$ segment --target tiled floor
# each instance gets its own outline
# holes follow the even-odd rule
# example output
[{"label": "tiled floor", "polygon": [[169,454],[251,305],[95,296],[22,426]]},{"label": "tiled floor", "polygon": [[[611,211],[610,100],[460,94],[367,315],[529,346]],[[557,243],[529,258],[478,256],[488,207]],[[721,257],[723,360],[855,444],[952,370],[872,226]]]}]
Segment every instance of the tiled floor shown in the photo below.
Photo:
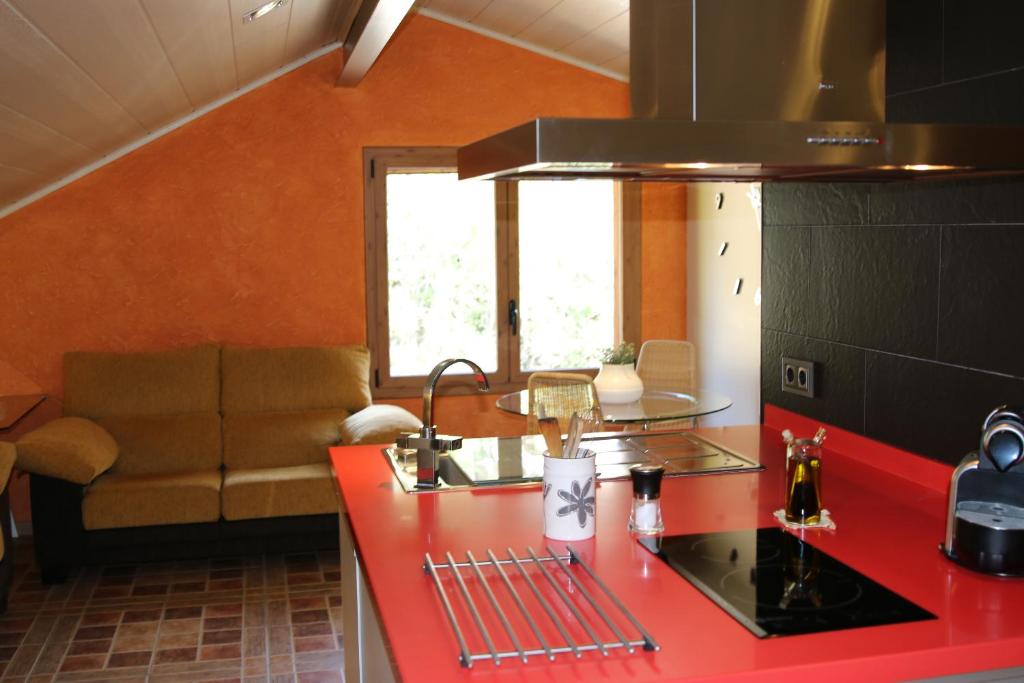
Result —
[{"label": "tiled floor", "polygon": [[64,585],[43,586],[31,562],[31,546],[18,546],[18,568],[7,612],[0,619],[0,666],[3,681],[210,681],[325,682],[342,680],[342,634],[338,552],[86,568]]}]

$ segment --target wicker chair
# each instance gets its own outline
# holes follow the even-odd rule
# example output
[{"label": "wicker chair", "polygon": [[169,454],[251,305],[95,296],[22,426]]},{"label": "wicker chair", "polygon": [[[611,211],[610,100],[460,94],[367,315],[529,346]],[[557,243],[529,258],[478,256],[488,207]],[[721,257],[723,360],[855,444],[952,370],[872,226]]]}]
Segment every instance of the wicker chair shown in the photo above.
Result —
[{"label": "wicker chair", "polygon": [[[636,371],[643,382],[645,391],[660,391],[682,393],[690,393],[696,388],[695,348],[691,342],[674,340],[649,340],[643,343],[638,357]],[[692,428],[697,424],[694,418],[658,423],[656,427],[660,430]]]},{"label": "wicker chair", "polygon": [[557,418],[562,434],[567,432],[572,413],[593,408],[600,411],[600,405],[592,378],[583,374],[556,372],[535,372],[528,377],[528,401],[527,434],[539,434],[538,417],[542,406],[546,416]]}]

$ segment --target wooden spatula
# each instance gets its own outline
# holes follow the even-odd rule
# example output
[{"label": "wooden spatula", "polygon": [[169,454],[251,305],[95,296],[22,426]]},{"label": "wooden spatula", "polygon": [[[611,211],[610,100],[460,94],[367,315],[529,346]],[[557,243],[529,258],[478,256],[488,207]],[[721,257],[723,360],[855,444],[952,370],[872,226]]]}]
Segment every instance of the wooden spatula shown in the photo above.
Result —
[{"label": "wooden spatula", "polygon": [[545,441],[549,453],[554,457],[563,457],[563,449],[561,437],[561,433],[557,418],[551,417],[543,417],[538,419],[538,423],[540,431]]}]

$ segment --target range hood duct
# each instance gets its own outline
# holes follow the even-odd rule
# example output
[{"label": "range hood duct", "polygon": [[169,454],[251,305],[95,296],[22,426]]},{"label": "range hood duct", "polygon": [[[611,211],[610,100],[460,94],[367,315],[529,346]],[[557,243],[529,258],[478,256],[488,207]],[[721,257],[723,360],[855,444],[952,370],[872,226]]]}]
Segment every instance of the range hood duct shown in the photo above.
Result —
[{"label": "range hood duct", "polygon": [[885,0],[634,0],[630,14],[631,119],[584,119],[540,118],[458,149],[460,179],[612,178],[627,180],[707,181],[879,181],[1024,173],[1024,127],[885,123]]}]

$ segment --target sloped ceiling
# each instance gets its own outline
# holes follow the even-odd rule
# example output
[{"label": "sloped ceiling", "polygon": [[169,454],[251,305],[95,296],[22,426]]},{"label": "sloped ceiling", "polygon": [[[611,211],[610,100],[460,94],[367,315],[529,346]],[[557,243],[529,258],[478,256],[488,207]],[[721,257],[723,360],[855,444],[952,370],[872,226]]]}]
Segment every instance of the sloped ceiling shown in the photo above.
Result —
[{"label": "sloped ceiling", "polygon": [[243,14],[263,4],[263,0],[0,0],[0,209],[210,103],[228,95],[335,40],[353,0],[291,0],[257,20],[243,23]]},{"label": "sloped ceiling", "polygon": [[[0,217],[90,169],[148,141],[149,137],[288,65],[335,43],[358,9],[359,0],[285,0],[277,9],[249,23],[242,18],[266,0],[0,0]],[[416,4],[426,15],[619,78],[628,75],[628,0],[421,0]]]},{"label": "sloped ceiling", "polygon": [[419,0],[416,5],[429,15],[474,29],[507,37],[527,47],[534,47],[549,54],[624,80],[629,76],[629,0]]}]

